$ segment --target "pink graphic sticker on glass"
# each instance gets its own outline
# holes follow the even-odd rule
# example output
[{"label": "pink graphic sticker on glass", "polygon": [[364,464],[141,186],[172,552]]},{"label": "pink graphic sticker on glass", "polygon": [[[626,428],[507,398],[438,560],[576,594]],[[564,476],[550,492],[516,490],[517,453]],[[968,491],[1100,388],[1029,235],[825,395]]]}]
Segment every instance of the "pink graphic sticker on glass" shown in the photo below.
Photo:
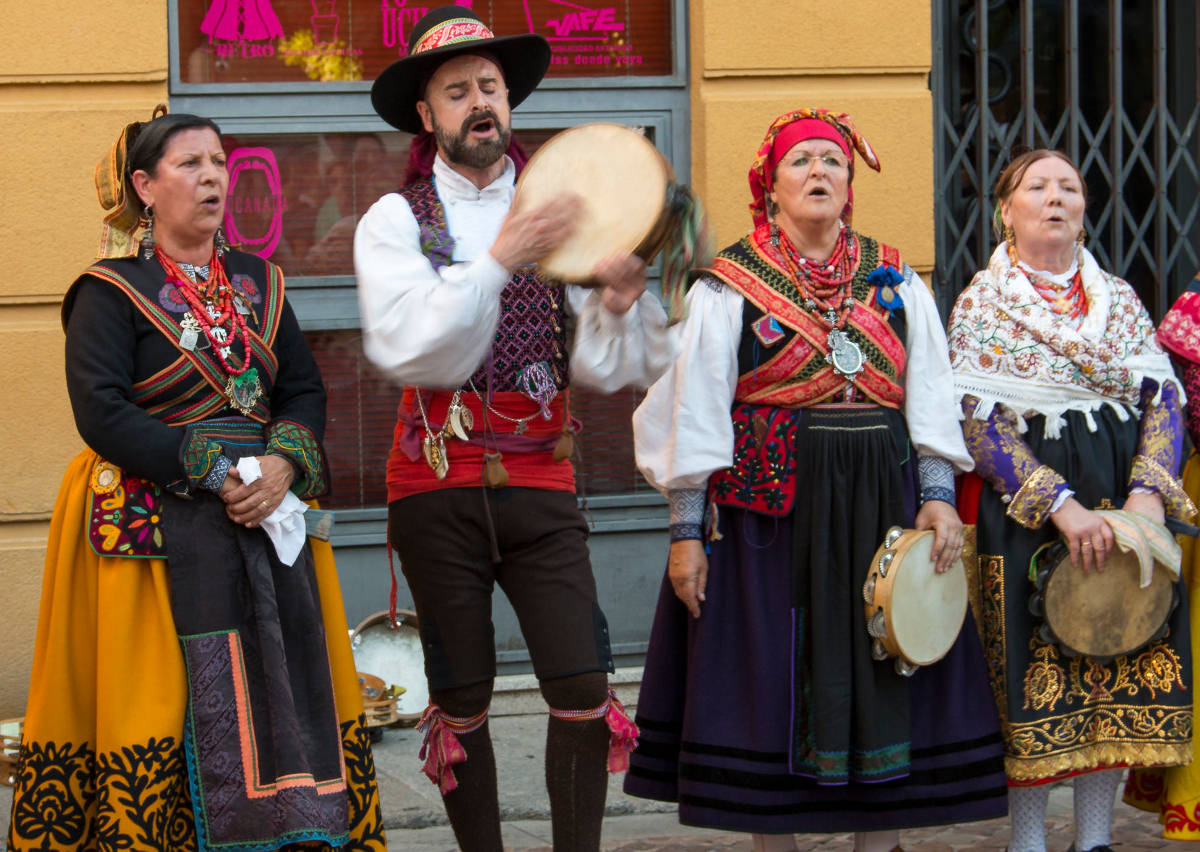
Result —
[{"label": "pink graphic sticker on glass", "polygon": [[337,0],[310,0],[313,12],[310,20],[315,44],[333,44],[337,42],[338,29],[340,17],[335,10]]},{"label": "pink graphic sticker on glass", "polygon": [[235,148],[230,154],[228,162],[229,181],[225,215],[225,227],[230,243],[265,259],[270,258],[282,236],[284,204],[280,173],[274,153],[266,147]]},{"label": "pink graphic sticker on glass", "polygon": [[[431,7],[423,3],[411,6],[407,0],[380,0],[381,20],[381,36],[384,47],[395,48],[398,56],[403,57],[409,55],[409,36],[414,25],[429,12]],[[453,4],[469,9],[473,7],[473,0],[458,0]]]},{"label": "pink graphic sticker on glass", "polygon": [[210,43],[216,39],[228,41],[260,41],[283,37],[283,28],[269,0],[213,0],[199,27],[209,38]]},{"label": "pink graphic sticker on glass", "polygon": [[536,17],[550,31],[545,35],[550,42],[580,42],[603,41],[609,39],[611,33],[622,32],[625,28],[625,24],[617,19],[615,7],[607,6],[593,8],[565,0],[549,0],[540,3],[523,0],[530,32],[537,32],[533,7],[537,6],[540,13]]}]

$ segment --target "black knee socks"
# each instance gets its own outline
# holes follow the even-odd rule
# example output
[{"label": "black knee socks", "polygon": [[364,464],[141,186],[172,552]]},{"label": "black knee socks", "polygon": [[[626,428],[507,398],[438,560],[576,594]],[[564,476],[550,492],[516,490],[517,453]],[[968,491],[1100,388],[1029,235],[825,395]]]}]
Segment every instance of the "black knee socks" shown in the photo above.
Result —
[{"label": "black knee socks", "polygon": [[[503,852],[501,834],[495,760],[488,725],[486,721],[477,730],[456,735],[467,755],[467,760],[452,767],[459,786],[443,797],[444,805],[461,852]],[[492,692],[492,680],[457,689],[435,691],[430,698],[451,716],[470,717],[482,712],[489,704]]]},{"label": "black knee socks", "polygon": [[[609,729],[604,718],[576,721],[552,717],[548,719],[546,750],[546,779],[551,808],[554,852],[594,852],[599,849],[601,827],[607,790],[606,760],[609,741]],[[603,673],[589,673],[540,682],[541,690],[549,705],[556,710],[590,710],[604,703],[607,697],[607,676]]]},{"label": "black knee socks", "polygon": [[[605,718],[576,721],[552,717],[548,719],[545,770],[551,809],[554,852],[596,852],[599,847],[607,784],[606,761],[610,734]],[[442,799],[461,852],[502,852],[495,760],[487,722],[474,731],[457,735],[468,759],[452,768],[459,785]],[[544,681],[539,685],[549,706],[559,710],[590,710],[604,703],[607,697],[607,676],[603,673],[590,673]],[[492,681],[456,689],[435,691],[430,699],[451,716],[469,717],[480,713],[491,701]]]}]

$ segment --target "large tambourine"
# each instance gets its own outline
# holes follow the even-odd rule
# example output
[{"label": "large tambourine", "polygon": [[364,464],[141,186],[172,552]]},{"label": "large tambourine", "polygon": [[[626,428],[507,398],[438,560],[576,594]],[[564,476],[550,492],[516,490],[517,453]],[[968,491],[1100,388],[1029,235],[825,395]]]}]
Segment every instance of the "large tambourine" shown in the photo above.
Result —
[{"label": "large tambourine", "polygon": [[[390,692],[395,702],[394,722],[415,724],[426,708],[429,698],[424,668],[424,657],[416,613],[400,609],[394,622],[387,611],[377,612],[364,619],[351,633],[351,644],[356,668],[360,674],[360,684],[365,690],[380,689]],[[390,691],[393,686],[403,690]],[[379,681],[370,680],[371,675]]]},{"label": "large tambourine", "polygon": [[675,182],[674,169],[643,133],[616,123],[587,123],[558,133],[541,146],[527,163],[515,187],[514,208],[531,209],[573,192],[582,203],[572,236],[538,262],[542,273],[549,279],[584,285],[591,283],[593,269],[600,260],[615,253],[634,253],[648,263],[663,250],[663,290],[672,303],[674,318],[690,268],[707,264],[708,243],[703,211],[689,189]]},{"label": "large tambourine", "polygon": [[896,672],[909,677],[920,667],[930,665],[945,656],[953,646],[964,622],[968,601],[967,578],[961,559],[955,561],[946,572],[938,574],[930,558],[935,537],[934,532],[891,527],[873,557],[863,589],[867,630],[872,639],[872,654],[877,661],[893,658]]},{"label": "large tambourine", "polygon": [[559,133],[542,145],[528,162],[517,183],[514,207],[535,207],[573,192],[581,198],[581,209],[572,235],[538,264],[549,278],[572,283],[587,283],[596,264],[605,257],[619,251],[635,253],[648,262],[660,251],[670,230],[671,210],[667,203],[668,186],[675,179],[671,166],[645,136],[623,125],[608,123],[584,124]]},{"label": "large tambourine", "polygon": [[1068,545],[1060,539],[1037,550],[1030,565],[1034,588],[1029,603],[1030,613],[1042,620],[1038,632],[1042,640],[1057,645],[1066,656],[1085,656],[1102,661],[1136,651],[1166,634],[1169,617],[1180,601],[1175,581],[1180,574],[1181,550],[1171,533],[1162,525],[1138,513],[1121,510],[1098,510],[1113,531],[1116,547],[1108,554],[1104,570],[1086,572],[1070,563]]}]

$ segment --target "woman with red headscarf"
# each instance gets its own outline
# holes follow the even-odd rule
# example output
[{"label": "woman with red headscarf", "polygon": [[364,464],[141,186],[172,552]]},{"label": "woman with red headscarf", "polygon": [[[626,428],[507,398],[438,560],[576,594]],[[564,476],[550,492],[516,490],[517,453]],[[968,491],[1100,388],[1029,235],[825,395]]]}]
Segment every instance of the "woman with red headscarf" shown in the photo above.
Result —
[{"label": "woman with red headscarf", "polygon": [[774,121],[749,173],[754,231],[722,252],[691,291],[681,356],[652,388],[634,416],[637,461],[645,477],[670,498],[672,542],[638,703],[639,742],[625,786],[631,794],[679,802],[682,823],[753,832],[756,850],[794,850],[793,832],[856,832],[856,850],[892,850],[900,828],[994,818],[1007,810],[998,723],[971,614],[951,652],[939,662],[905,677],[890,660],[874,660],[861,591],[875,550],[891,525],[934,530],[936,569],[943,572],[960,556],[964,534],[954,506],[954,472],[973,466],[962,439],[942,325],[929,290],[894,249],[851,229],[853,154],[878,171],[877,156],[846,115],[802,108]]}]

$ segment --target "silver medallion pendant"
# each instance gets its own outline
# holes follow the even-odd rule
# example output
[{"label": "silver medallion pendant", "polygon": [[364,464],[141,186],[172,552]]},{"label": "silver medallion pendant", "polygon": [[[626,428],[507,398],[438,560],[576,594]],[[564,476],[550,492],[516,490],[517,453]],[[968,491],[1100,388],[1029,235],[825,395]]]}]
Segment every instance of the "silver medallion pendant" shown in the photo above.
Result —
[{"label": "silver medallion pendant", "polygon": [[864,370],[864,358],[861,348],[844,332],[836,326],[829,331],[827,338],[827,342],[830,351],[825,356],[826,361],[833,366],[833,370],[849,382],[853,382]]},{"label": "silver medallion pendant", "polygon": [[197,345],[201,328],[198,322],[192,314],[188,313],[183,318],[180,323],[181,330],[178,344],[181,349],[189,351],[194,351]]}]

